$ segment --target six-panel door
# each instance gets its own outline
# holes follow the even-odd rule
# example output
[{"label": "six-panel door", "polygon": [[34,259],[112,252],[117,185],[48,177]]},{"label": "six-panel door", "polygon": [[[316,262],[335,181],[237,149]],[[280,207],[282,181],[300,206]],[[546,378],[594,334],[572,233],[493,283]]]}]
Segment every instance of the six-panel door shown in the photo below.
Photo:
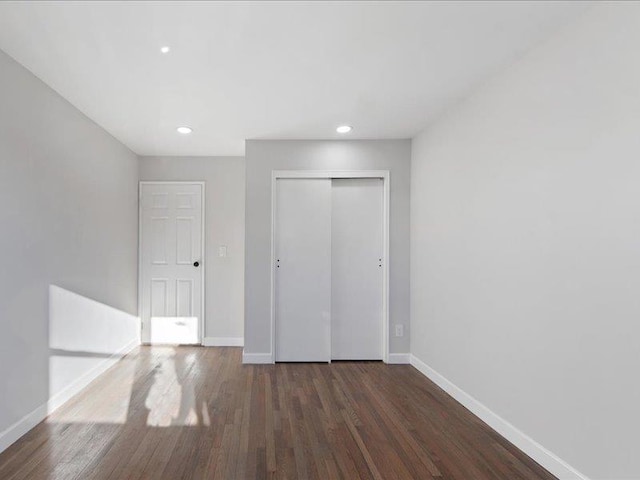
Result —
[{"label": "six-panel door", "polygon": [[140,233],[141,257],[141,289],[142,339],[143,343],[198,344],[202,341],[201,323],[202,310],[202,184],[164,183],[142,183],[141,188],[141,229]]}]

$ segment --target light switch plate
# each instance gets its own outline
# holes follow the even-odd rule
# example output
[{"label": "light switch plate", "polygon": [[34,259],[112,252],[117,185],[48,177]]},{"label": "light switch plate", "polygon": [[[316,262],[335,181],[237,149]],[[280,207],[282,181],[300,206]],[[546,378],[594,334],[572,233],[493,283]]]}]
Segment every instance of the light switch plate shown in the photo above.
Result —
[{"label": "light switch plate", "polygon": [[227,246],[223,245],[218,247],[218,256],[221,257],[227,257]]}]

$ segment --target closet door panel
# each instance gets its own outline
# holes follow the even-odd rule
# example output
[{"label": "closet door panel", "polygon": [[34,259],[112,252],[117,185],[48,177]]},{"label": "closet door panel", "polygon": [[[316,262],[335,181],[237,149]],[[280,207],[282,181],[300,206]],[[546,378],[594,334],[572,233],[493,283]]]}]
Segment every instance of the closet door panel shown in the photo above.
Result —
[{"label": "closet door panel", "polygon": [[275,356],[276,361],[330,362],[331,294],[331,179],[278,179],[276,183],[275,250],[275,313],[276,317]]},{"label": "closet door panel", "polygon": [[379,360],[383,358],[383,267],[383,194],[383,179],[359,179],[332,179],[331,235],[332,239],[331,300],[331,358],[338,360]]}]

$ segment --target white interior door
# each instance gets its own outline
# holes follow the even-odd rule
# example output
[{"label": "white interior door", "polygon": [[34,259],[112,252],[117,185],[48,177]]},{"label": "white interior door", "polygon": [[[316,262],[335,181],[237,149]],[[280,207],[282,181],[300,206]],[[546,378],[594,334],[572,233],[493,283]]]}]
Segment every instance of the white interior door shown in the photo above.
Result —
[{"label": "white interior door", "polygon": [[372,178],[332,179],[332,215],[331,234],[332,238],[331,313],[331,358],[338,360],[379,360],[383,358],[383,275],[384,195],[382,179]]},{"label": "white interior door", "polygon": [[276,316],[275,361],[329,362],[330,358],[331,271],[331,179],[278,179],[276,183],[275,254],[275,312]]},{"label": "white interior door", "polygon": [[202,211],[203,186],[199,184],[173,183],[141,183],[140,243],[142,338],[143,343],[200,344],[202,340],[202,290],[203,286]]}]

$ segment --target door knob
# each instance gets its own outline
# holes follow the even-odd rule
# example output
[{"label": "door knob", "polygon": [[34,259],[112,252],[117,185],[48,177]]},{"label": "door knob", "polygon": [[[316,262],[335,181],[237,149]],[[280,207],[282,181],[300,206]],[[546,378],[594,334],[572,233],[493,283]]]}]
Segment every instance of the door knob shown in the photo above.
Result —
[{"label": "door knob", "polygon": [[199,266],[199,262],[197,261],[196,260],[193,264],[194,267],[198,267]]}]

